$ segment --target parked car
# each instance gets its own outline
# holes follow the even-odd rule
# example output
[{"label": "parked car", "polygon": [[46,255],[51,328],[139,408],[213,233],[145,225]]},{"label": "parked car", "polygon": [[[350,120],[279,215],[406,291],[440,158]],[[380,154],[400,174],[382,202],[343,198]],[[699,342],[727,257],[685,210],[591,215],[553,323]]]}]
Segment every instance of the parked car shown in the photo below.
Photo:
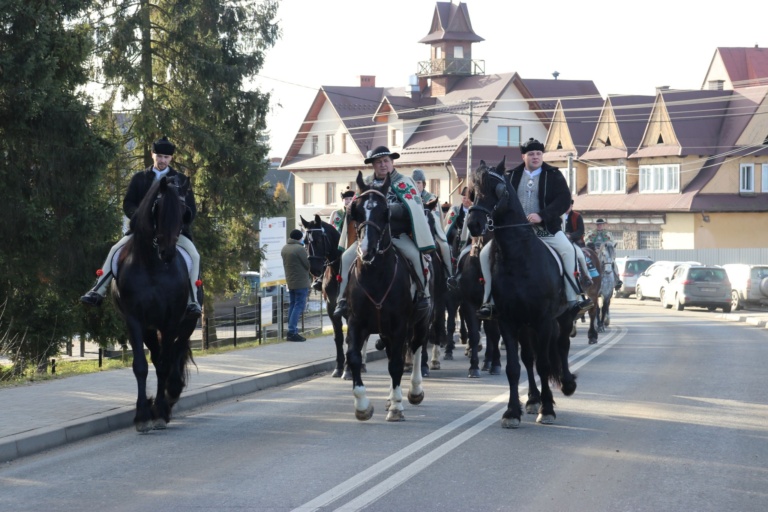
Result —
[{"label": "parked car", "polygon": [[731,305],[733,310],[737,310],[741,309],[746,305],[768,305],[768,265],[731,264],[722,265],[727,273],[732,287],[731,294]]},{"label": "parked car", "polygon": [[682,310],[687,306],[704,307],[711,311],[720,308],[726,313],[731,311],[731,284],[724,268],[717,266],[707,266],[683,264],[678,266],[667,284],[662,287],[660,294],[660,300],[663,307],[668,308],[675,306],[677,310]]},{"label": "parked car", "polygon": [[663,260],[654,263],[647,268],[638,278],[635,287],[635,291],[636,299],[641,301],[650,298],[660,299],[660,294],[661,290],[668,282],[677,267],[686,263],[694,265],[702,265],[698,262],[669,261]]},{"label": "parked car", "polygon": [[623,298],[628,297],[635,292],[635,288],[639,275],[647,269],[653,263],[652,259],[645,257],[618,257],[616,261],[619,278],[623,283],[620,289],[615,292],[616,297]]}]

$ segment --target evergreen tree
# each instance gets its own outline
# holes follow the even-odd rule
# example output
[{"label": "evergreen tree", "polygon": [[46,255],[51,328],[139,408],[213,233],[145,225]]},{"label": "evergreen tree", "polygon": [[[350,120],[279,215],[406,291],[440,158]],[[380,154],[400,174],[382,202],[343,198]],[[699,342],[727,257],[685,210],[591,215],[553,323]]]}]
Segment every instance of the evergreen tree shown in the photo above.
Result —
[{"label": "evergreen tree", "polygon": [[42,365],[48,357],[57,353],[62,341],[70,339],[80,328],[83,313],[76,299],[91,280],[92,273],[86,266],[96,252],[102,253],[105,237],[114,236],[118,223],[102,187],[104,170],[113,153],[113,144],[96,134],[91,108],[85,96],[75,91],[87,82],[87,61],[92,48],[93,35],[88,26],[76,22],[92,4],[91,0],[65,0],[54,2],[34,0],[3,0],[0,12],[0,179],[0,302],[7,301],[3,316],[4,350],[20,362]]},{"label": "evergreen tree", "polygon": [[231,283],[236,281],[244,261],[258,262],[255,228],[260,217],[276,211],[269,189],[262,184],[268,167],[265,117],[269,107],[269,95],[246,88],[246,82],[262,67],[265,50],[273,45],[280,33],[274,19],[277,2],[253,0],[102,0],[98,42],[104,82],[130,110],[129,137],[135,142],[134,155],[137,166],[150,164],[151,142],[165,134],[177,145],[173,166],[191,176],[199,213],[191,230],[200,255],[208,305],[213,294],[226,290]]}]

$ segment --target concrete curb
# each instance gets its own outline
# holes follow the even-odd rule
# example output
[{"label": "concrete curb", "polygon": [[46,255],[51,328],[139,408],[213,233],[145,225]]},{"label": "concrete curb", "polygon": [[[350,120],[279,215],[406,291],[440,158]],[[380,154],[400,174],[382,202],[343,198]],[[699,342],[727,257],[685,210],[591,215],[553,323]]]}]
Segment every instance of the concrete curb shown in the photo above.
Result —
[{"label": "concrete curb", "polygon": [[768,327],[768,319],[754,316],[751,316],[747,314],[738,314],[728,313],[722,315],[722,318],[729,321],[745,323],[759,327],[764,328]]},{"label": "concrete curb", "polygon": [[[0,441],[0,462],[6,462],[38,453],[95,436],[131,427],[133,426],[134,407],[123,406],[103,413],[87,416],[77,420],[27,433],[22,433],[6,437]],[[270,372],[230,380],[194,390],[182,395],[174,410],[176,414],[206,405],[289,383],[321,373],[333,371],[336,364],[335,358],[324,361],[293,366]],[[374,351],[367,352],[367,361],[374,361],[386,358],[385,351]]]}]

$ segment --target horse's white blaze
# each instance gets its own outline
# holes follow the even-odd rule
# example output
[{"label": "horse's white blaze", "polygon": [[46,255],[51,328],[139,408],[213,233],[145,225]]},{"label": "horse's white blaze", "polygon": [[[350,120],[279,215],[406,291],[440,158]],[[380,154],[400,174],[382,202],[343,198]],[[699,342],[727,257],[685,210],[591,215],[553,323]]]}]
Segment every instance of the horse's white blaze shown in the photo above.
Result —
[{"label": "horse's white blaze", "polygon": [[411,382],[410,395],[419,395],[424,392],[421,386],[423,379],[421,371],[421,365],[422,351],[418,349],[413,356],[413,366],[411,374]]},{"label": "horse's white blaze", "polygon": [[366,394],[365,386],[354,386],[353,393],[355,398],[354,402],[356,410],[361,411],[365,411],[369,408],[370,402]]},{"label": "horse's white blaze", "polygon": [[[369,250],[369,240],[367,236],[367,231],[368,227],[364,225],[360,234],[361,240],[359,240],[360,248],[362,254],[367,254]],[[373,209],[376,205],[376,202],[372,198],[368,198],[363,204],[363,209],[365,213],[365,220],[366,222],[370,221],[370,216]]]},{"label": "horse's white blaze", "polygon": [[388,401],[390,405],[388,409],[390,411],[403,411],[404,409],[402,402],[402,389],[400,385],[396,387],[391,389]]}]

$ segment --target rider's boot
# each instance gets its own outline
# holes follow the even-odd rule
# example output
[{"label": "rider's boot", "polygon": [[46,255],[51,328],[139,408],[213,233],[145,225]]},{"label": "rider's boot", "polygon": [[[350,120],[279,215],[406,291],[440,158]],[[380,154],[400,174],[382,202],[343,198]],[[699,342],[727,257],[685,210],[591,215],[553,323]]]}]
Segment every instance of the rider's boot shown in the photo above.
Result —
[{"label": "rider's boot", "polygon": [[322,291],[322,278],[320,277],[316,277],[313,282],[312,285],[312,289],[313,289],[317,291]]},{"label": "rider's boot", "polygon": [[570,311],[574,316],[585,312],[591,308],[594,304],[592,300],[588,297],[582,296],[581,300],[574,301],[570,306]]},{"label": "rider's boot", "polygon": [[107,290],[112,278],[112,273],[108,271],[105,275],[100,268],[100,276],[93,288],[84,295],[80,297],[80,302],[86,305],[96,307],[101,305],[106,295]]},{"label": "rider's boot", "polygon": [[195,284],[191,284],[190,290],[189,301],[186,308],[185,315],[189,318],[200,318],[202,314],[201,308],[196,299],[196,291],[198,286],[200,286],[200,281],[196,280]]}]

